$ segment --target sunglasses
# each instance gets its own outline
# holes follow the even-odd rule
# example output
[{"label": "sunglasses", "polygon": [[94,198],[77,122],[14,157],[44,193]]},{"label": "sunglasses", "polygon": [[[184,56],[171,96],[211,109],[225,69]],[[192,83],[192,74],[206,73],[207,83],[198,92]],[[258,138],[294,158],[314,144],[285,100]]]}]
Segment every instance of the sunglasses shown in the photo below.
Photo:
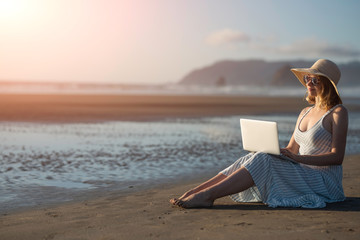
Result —
[{"label": "sunglasses", "polygon": [[318,85],[320,81],[318,77],[311,77],[307,75],[304,75],[303,80],[304,78],[305,83],[308,84],[309,84],[311,81],[313,85],[316,86]]}]

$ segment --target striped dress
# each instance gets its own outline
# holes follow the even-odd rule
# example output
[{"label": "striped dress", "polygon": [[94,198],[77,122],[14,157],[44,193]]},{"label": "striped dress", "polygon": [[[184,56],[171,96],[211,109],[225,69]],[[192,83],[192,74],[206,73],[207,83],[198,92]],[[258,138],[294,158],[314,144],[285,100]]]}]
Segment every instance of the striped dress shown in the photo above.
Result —
[{"label": "striped dress", "polygon": [[[293,207],[316,208],[326,207],[326,203],[341,201],[345,200],[342,184],[342,165],[322,166],[314,166],[297,163],[287,160],[285,156],[278,157],[273,155],[258,152],[256,153],[251,153],[239,159],[229,167],[220,172],[225,175],[229,175],[241,167],[245,167],[251,175],[256,185],[242,192],[230,196],[235,202],[257,202],[261,201],[271,207]],[[311,128],[303,132],[297,127],[294,134],[295,141],[300,145],[299,155],[312,155],[330,152],[331,148],[332,136],[323,126],[323,118],[340,105],[337,105],[324,114],[318,122]],[[307,115],[310,109],[301,117],[300,122]]]}]

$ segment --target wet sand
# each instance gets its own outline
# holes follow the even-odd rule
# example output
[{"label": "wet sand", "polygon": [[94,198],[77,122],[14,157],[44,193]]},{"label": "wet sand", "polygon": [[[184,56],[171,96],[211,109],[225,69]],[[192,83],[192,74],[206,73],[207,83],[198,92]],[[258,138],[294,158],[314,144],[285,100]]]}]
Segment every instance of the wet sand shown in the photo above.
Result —
[{"label": "wet sand", "polygon": [[[114,192],[95,194],[93,198],[65,204],[50,206],[40,206],[35,209],[22,210],[18,212],[0,213],[0,239],[122,239],[252,239],[256,238],[287,239],[359,239],[360,207],[360,155],[352,155],[344,159],[344,175],[343,184],[347,199],[343,202],[330,204],[324,209],[270,208],[260,203],[234,203],[228,198],[218,199],[212,209],[196,209],[186,210],[171,206],[168,201],[170,198],[177,197],[210,176],[199,176],[198,180],[191,182],[184,180],[140,191],[135,188],[131,189],[126,193]],[[300,98],[264,98],[180,96],[176,97],[146,96],[71,96],[57,95],[53,96],[39,95],[0,95],[0,121],[65,122],[83,122],[123,120],[134,120],[143,121],[174,117],[192,117],[266,113],[299,112],[305,104]]]},{"label": "wet sand", "polygon": [[[285,113],[299,113],[307,104],[305,100],[299,97],[265,97],[231,96],[185,96],[181,95],[177,96],[157,95],[74,95],[66,94],[50,95],[42,94],[38,95],[32,94],[0,94],[0,121],[43,122],[54,122],[58,123],[77,122],[126,121],[145,121],[160,120],[168,118],[216,117],[221,116],[272,113],[270,114]],[[360,105],[358,100],[350,99],[351,104],[346,104],[347,108],[352,111],[360,111]]]},{"label": "wet sand", "polygon": [[301,98],[295,97],[245,97],[233,96],[229,97],[223,96],[168,96],[146,95],[40,95],[0,94],[0,121],[50,122],[86,122],[126,120],[133,121],[140,121],[159,120],[169,118],[208,117],[247,114],[260,114],[272,111],[272,113],[298,113],[306,104]]}]

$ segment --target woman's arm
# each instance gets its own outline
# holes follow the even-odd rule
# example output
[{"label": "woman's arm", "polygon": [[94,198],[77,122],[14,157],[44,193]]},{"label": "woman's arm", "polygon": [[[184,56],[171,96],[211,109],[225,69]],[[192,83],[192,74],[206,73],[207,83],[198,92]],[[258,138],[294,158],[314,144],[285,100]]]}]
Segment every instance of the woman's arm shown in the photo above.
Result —
[{"label": "woman's arm", "polygon": [[[331,151],[327,153],[316,155],[298,155],[296,152],[292,151],[293,149],[292,141],[294,141],[293,136],[289,143],[289,146],[281,151],[285,155],[300,163],[311,165],[321,166],[332,165],[341,165],[345,154],[346,142],[347,133],[348,127],[348,113],[345,107],[342,106],[337,108],[332,112],[330,116],[329,121],[331,121],[332,142]],[[298,125],[295,126],[298,127]]]}]

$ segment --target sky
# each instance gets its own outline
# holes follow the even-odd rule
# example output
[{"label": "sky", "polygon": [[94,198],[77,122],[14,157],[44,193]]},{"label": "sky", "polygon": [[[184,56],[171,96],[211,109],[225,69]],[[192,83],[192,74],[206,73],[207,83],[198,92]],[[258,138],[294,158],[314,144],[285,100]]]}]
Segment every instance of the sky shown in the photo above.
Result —
[{"label": "sky", "polygon": [[338,63],[360,60],[360,0],[296,0],[162,0],[0,0],[0,81],[84,82],[134,84],[164,84],[177,82],[191,71],[224,60],[264,59],[269,61],[298,59],[311,60],[326,58]]}]

